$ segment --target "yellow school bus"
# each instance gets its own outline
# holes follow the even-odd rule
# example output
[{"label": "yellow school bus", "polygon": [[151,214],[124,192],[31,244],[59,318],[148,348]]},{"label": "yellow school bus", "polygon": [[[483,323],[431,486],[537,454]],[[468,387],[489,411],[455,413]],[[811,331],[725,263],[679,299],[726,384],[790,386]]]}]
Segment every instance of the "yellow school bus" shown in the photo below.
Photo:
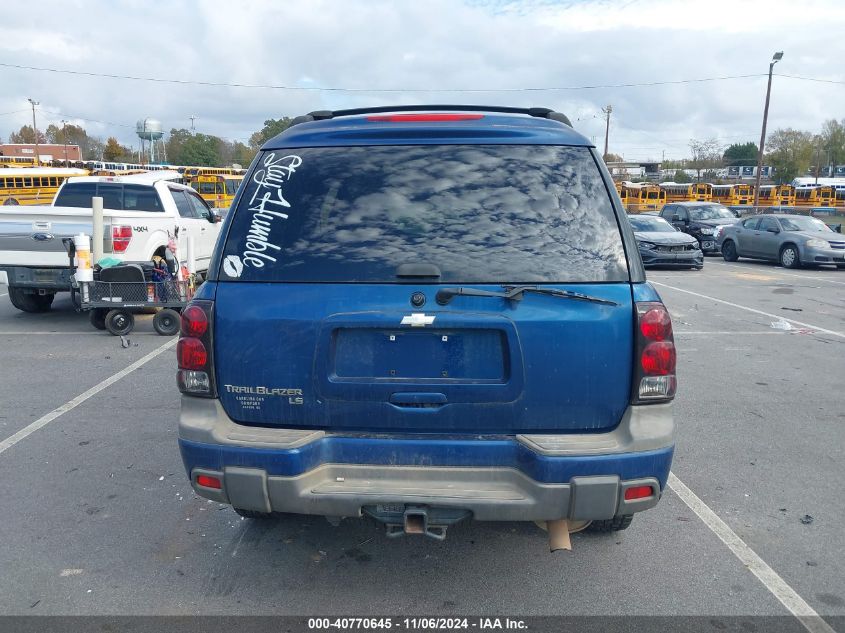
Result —
[{"label": "yellow school bus", "polygon": [[664,183],[659,186],[666,192],[666,203],[689,201],[696,201],[705,202],[711,200],[712,192],[712,186],[708,183]]},{"label": "yellow school bus", "polygon": [[795,206],[800,207],[830,207],[834,206],[835,199],[835,189],[831,186],[823,186],[807,185],[795,188]]},{"label": "yellow school bus", "polygon": [[191,178],[189,183],[212,208],[223,209],[228,209],[233,201],[239,187],[244,177],[243,175],[225,174],[212,174],[208,175],[198,175]]},{"label": "yellow school bus", "polygon": [[66,169],[33,167],[29,168],[12,168],[0,170],[0,205],[47,205],[51,203],[58,189],[67,178],[88,175],[88,170],[70,168]]},{"label": "yellow school bus", "polygon": [[780,206],[780,201],[779,194],[777,185],[762,185],[760,188],[758,198],[758,206],[763,207]]},{"label": "yellow school bus", "polygon": [[688,201],[693,199],[693,184],[666,183],[662,183],[658,186],[666,193],[666,202],[671,203],[675,202]]},{"label": "yellow school bus", "polygon": [[623,206],[623,208],[627,209],[628,195],[627,189],[623,185],[621,182],[615,182],[614,184]]},{"label": "yellow school bus", "polygon": [[19,168],[36,167],[36,160],[34,157],[16,156],[8,156],[0,155],[0,168]]},{"label": "yellow school bus", "polygon": [[725,185],[712,185],[712,200],[720,203],[726,206],[748,206],[753,205],[753,185],[749,184],[727,184]]},{"label": "yellow school bus", "polygon": [[845,186],[834,186],[834,206],[838,208],[845,208]]},{"label": "yellow school bus", "polygon": [[795,206],[795,186],[788,184],[780,184],[777,188],[778,205],[790,207]]},{"label": "yellow school bus", "polygon": [[640,213],[648,211],[660,211],[666,203],[667,199],[666,191],[656,184],[652,184],[624,182],[623,189],[627,191],[627,211],[630,213]]},{"label": "yellow school bus", "polygon": [[193,167],[189,166],[184,168],[182,172],[184,177],[188,180],[194,177],[202,175],[241,175],[245,173],[244,169],[225,167],[227,168],[209,167]]}]

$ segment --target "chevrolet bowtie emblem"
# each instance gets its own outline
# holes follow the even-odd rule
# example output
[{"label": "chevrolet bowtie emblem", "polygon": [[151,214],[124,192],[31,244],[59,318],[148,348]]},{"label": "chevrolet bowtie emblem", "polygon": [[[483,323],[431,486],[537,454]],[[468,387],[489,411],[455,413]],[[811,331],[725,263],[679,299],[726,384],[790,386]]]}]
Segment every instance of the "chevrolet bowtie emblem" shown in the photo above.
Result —
[{"label": "chevrolet bowtie emblem", "polygon": [[429,316],[423,313],[412,313],[411,315],[407,315],[402,318],[401,323],[403,325],[409,325],[413,327],[421,327],[432,324],[435,319],[434,315]]}]

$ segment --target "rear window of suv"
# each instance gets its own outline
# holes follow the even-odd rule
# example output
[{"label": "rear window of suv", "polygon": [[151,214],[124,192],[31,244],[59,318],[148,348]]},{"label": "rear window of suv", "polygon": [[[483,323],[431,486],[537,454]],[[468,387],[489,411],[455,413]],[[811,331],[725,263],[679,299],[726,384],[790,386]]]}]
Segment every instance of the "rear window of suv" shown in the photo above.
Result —
[{"label": "rear window of suv", "polygon": [[263,152],[248,178],[230,225],[222,260],[221,280],[292,282],[397,282],[397,268],[403,264],[432,264],[440,268],[440,283],[569,282],[608,282],[629,280],[622,239],[609,194],[589,148],[560,146],[474,145],[424,145],[309,148]]}]

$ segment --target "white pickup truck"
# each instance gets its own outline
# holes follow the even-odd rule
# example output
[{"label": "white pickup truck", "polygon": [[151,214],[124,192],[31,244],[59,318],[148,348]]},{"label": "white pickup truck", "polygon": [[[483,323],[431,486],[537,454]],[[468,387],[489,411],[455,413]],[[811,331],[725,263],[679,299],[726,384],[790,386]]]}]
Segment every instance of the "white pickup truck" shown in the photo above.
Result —
[{"label": "white pickup truck", "polygon": [[177,233],[181,252],[186,252],[188,235],[193,236],[195,261],[199,273],[207,269],[220,229],[219,218],[193,189],[175,181],[181,176],[176,172],[161,171],[120,177],[76,177],[68,179],[58,191],[51,206],[0,207],[0,283],[7,283],[10,300],[15,307],[26,312],[43,312],[49,309],[57,292],[70,290],[72,272],[62,239],[81,233],[92,235],[92,197],[103,197],[104,215],[104,254],[128,262],[149,262],[154,255],[164,256],[169,237]]}]

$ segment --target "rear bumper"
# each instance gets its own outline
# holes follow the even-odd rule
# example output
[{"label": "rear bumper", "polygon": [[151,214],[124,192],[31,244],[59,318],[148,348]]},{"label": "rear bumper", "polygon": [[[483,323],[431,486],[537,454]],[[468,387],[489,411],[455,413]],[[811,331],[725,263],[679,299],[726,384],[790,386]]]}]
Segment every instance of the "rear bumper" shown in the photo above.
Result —
[{"label": "rear bumper", "polygon": [[[408,504],[468,510],[479,520],[503,520],[604,519],[645,510],[656,505],[667,479],[673,452],[673,427],[671,404],[631,407],[616,430],[605,434],[575,435],[492,436],[486,439],[453,437],[336,435],[324,432],[246,427],[232,422],[217,401],[183,397],[179,429],[182,458],[194,488],[198,495],[244,509],[335,516],[360,516],[363,507],[381,504]],[[652,496],[630,501],[623,499],[627,487],[652,486]],[[218,477],[223,483],[222,490],[200,487],[196,478],[203,474]]]}]

